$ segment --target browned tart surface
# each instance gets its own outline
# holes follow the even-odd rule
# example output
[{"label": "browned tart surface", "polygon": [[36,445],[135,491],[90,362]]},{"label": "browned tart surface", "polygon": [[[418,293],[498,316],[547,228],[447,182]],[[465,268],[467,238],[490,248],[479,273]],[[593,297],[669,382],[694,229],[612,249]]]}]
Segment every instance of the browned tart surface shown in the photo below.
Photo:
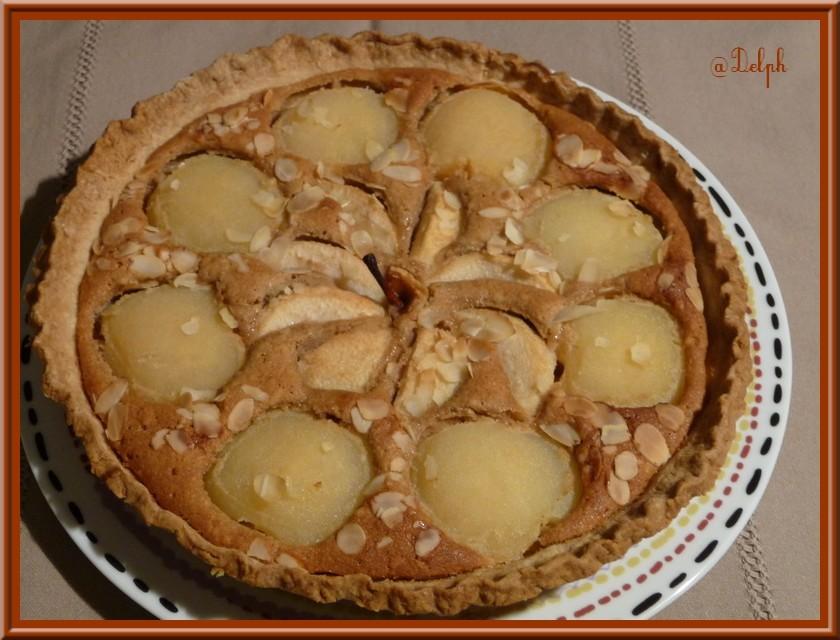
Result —
[{"label": "browned tart surface", "polygon": [[744,364],[744,288],[733,251],[681,158],[633,119],[557,74],[473,44],[362,34],[350,40],[284,38],[268,48],[225,58],[136,109],[133,119],[112,125],[97,145],[58,215],[33,317],[42,328],[36,344],[46,360],[45,389],[66,405],[96,473],[154,524],[173,530],[184,545],[225,573],[261,586],[281,587],[325,602],[347,597],[366,607],[406,613],[454,613],[472,604],[509,604],[587,574],[663,526],[688,499],[709,487],[729,442],[748,374]]}]

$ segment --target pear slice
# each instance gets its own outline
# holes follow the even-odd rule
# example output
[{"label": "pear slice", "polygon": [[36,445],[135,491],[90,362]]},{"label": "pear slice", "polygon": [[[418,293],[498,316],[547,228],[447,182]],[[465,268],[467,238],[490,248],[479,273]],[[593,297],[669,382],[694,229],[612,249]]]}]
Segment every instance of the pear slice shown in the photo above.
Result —
[{"label": "pear slice", "polygon": [[591,189],[571,189],[544,203],[522,221],[526,238],[544,247],[557,262],[558,271],[563,278],[596,281],[607,279],[657,263],[657,252],[663,240],[651,217],[638,209],[629,201]]},{"label": "pear slice", "polygon": [[320,542],[338,530],[360,503],[362,490],[371,478],[371,461],[366,448],[358,436],[332,422],[293,411],[272,411],[261,416],[226,446],[205,479],[207,489],[212,501],[233,519],[252,523],[255,527],[272,535],[285,544],[296,545],[310,545]]},{"label": "pear slice", "polygon": [[115,373],[130,382],[133,388],[153,400],[171,401],[176,399],[188,388],[214,392],[223,386],[242,365],[245,355],[244,343],[221,318],[219,307],[211,291],[172,287],[165,285],[125,295],[105,309],[101,315],[101,327],[104,344],[104,357]]},{"label": "pear slice", "polygon": [[496,311],[481,309],[471,309],[457,313],[462,321],[472,319],[488,328],[503,322],[509,323],[512,329],[510,335],[495,343],[513,395],[521,407],[529,414],[534,414],[546,392],[554,382],[554,372],[556,365],[555,355],[542,339],[522,320]]},{"label": "pear slice", "polygon": [[196,251],[205,252],[227,252],[248,251],[251,240],[255,233],[263,227],[276,228],[285,200],[278,190],[274,179],[265,175],[249,162],[211,154],[202,154],[184,160],[159,184],[150,197],[148,215],[152,224],[162,229],[170,231],[175,242]]},{"label": "pear slice", "polygon": [[272,332],[303,323],[319,323],[368,317],[381,317],[385,315],[383,307],[367,298],[351,292],[329,287],[307,287],[297,289],[290,293],[279,296],[272,301],[258,319],[256,337],[261,337]]},{"label": "pear slice", "polygon": [[530,183],[540,174],[548,155],[549,132],[536,115],[516,101],[498,91],[480,88],[463,90],[445,98],[440,104],[436,105],[421,124],[421,133],[438,176],[445,176],[460,171],[497,178],[517,187]]},{"label": "pear slice", "polygon": [[533,432],[517,430],[490,418],[448,425],[420,442],[412,470],[412,476],[422,503],[428,508],[433,523],[453,539],[497,561],[506,561],[520,557],[538,537],[543,525],[568,513],[578,500],[579,484],[576,466],[569,452]]},{"label": "pear slice", "polygon": [[440,268],[431,275],[430,282],[454,282],[484,279],[494,279],[520,283],[539,288],[554,291],[555,287],[550,281],[547,274],[530,274],[516,267],[513,259],[507,256],[490,256],[479,253],[469,253],[454,257],[442,264]]},{"label": "pear slice", "polygon": [[370,89],[357,87],[320,88],[297,99],[281,113],[273,126],[277,147],[314,162],[322,161],[327,163],[356,164],[367,163],[371,161],[366,150],[374,146],[385,150],[397,140],[399,123],[396,113],[386,105],[382,95]]},{"label": "pear slice", "polygon": [[334,336],[302,357],[299,364],[304,383],[311,388],[360,392],[365,391],[370,385],[385,357],[391,344],[392,333],[389,328],[374,328],[363,326]]},{"label": "pear slice", "polygon": [[673,402],[677,399],[683,386],[684,372],[684,356],[679,326],[669,312],[654,303],[631,297],[597,301],[594,312],[564,323],[561,330],[558,356],[564,367],[561,384],[568,394],[585,396],[590,399],[621,407],[641,407]]}]

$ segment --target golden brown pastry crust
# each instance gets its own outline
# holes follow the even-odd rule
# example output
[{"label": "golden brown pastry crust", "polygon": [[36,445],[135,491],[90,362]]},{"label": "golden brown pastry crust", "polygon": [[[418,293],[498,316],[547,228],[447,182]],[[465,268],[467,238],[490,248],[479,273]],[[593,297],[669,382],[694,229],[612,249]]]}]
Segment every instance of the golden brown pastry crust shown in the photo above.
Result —
[{"label": "golden brown pastry crust", "polygon": [[[182,544],[214,566],[255,585],[285,589],[325,602],[348,598],[367,608],[405,613],[453,614],[473,604],[500,606],[520,601],[548,588],[591,574],[640,539],[662,529],[690,498],[710,488],[732,438],[749,377],[745,287],[736,255],[687,165],[671,147],[645,129],[638,120],[570,81],[564,74],[551,74],[543,66],[473,44],[444,39],[427,40],[414,35],[392,38],[368,32],[349,39],[326,37],[310,40],[288,35],[268,47],[225,57],[176,85],[171,91],[138,104],[131,119],[110,124],[79,173],[52,226],[53,240],[42,260],[43,273],[31,319],[41,328],[34,343],[46,364],[43,384],[47,393],[67,407],[68,419],[87,448],[92,468],[116,494],[138,508],[147,522],[173,531]],[[262,562],[244,553],[242,536],[222,534],[208,541],[208,530],[226,531],[225,518],[203,495],[193,492],[172,503],[155,490],[155,474],[144,478],[115,452],[88,400],[81,374],[97,395],[108,382],[96,379],[96,354],[77,338],[82,327],[92,324],[105,292],[88,292],[82,284],[91,247],[124,188],[147,164],[150,151],[166,146],[184,126],[208,112],[238,102],[267,89],[306,81],[316,75],[392,68],[435,69],[476,82],[500,82],[543,103],[569,111],[595,129],[568,118],[563,130],[578,131],[587,144],[609,150],[615,143],[632,161],[648,168],[654,179],[640,203],[647,208],[663,212],[664,227],[674,232],[674,253],[695,256],[706,305],[705,320],[711,329],[705,362],[688,361],[684,406],[689,416],[698,409],[683,444],[636,502],[604,519],[609,497],[593,495],[580,503],[590,511],[546,531],[539,542],[546,547],[508,564],[489,566],[478,554],[453,543],[442,564],[452,576],[434,579],[434,570],[419,562],[396,570],[412,579],[383,579],[384,571],[374,565],[337,565],[349,575],[316,574]],[[431,304],[493,305],[505,298],[506,286],[497,284],[476,296],[474,287],[453,283],[432,287]],[[666,304],[685,326],[699,326],[684,298],[665,300],[651,275],[641,272],[619,283],[623,289]],[[486,230],[468,228],[453,251],[463,251],[486,234]],[[621,410],[631,427],[641,421],[653,421],[652,410]],[[318,557],[337,563],[340,556],[324,548],[303,561],[316,571]],[[657,470],[645,466],[633,483],[634,493],[643,489]],[[547,401],[544,416],[562,418],[562,399]],[[612,462],[598,458],[590,472],[603,474]],[[406,206],[403,230],[415,225]],[[684,438],[685,429],[673,434],[672,449]],[[190,510],[197,510],[203,526],[197,527]],[[592,294],[584,288],[577,294],[582,301]],[[705,345],[699,344],[687,353],[702,353]],[[138,456],[149,440],[136,443]],[[705,332],[689,331],[705,342]],[[684,276],[677,270],[674,277],[684,285]],[[133,450],[128,439],[121,453]],[[396,427],[382,423],[381,431]]]}]

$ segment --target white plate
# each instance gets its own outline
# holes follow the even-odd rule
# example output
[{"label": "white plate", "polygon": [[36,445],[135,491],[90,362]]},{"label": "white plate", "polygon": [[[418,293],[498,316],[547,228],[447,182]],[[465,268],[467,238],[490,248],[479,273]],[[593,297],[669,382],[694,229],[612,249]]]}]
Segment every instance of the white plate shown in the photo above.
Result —
[{"label": "white plate", "polygon": [[[518,607],[468,614],[501,619],[645,619],[655,614],[701,579],[727,551],[755,509],[765,489],[779,453],[787,419],[791,385],[791,341],[781,296],[769,261],[746,218],[724,187],[688,149],[651,121],[619,101],[599,91],[603,98],[642,118],[646,126],[674,146],[694,170],[739,255],[751,292],[750,313],[755,379],[747,394],[747,413],[738,421],[736,438],[714,489],[691,502],[663,532],[632,547],[623,558],[603,567],[593,576],[564,586]],[[178,545],[171,534],[144,526],[134,511],[120,502],[84,468],[84,451],[65,424],[62,409],[44,398],[40,390],[41,364],[31,355],[29,335],[22,344],[22,439],[33,473],[53,511],[78,547],[112,583],[151,614],[164,619],[265,618],[385,618],[347,604],[319,605],[281,591],[252,588],[229,578],[211,578],[208,567]],[[31,267],[23,285],[32,282]]]}]

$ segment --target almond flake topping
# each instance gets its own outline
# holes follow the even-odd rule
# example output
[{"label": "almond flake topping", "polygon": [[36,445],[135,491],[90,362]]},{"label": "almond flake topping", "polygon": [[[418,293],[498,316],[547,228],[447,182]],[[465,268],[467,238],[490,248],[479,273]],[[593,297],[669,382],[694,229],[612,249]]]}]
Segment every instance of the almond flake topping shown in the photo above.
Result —
[{"label": "almond flake topping", "polygon": [[677,430],[683,423],[685,419],[685,415],[682,409],[676,406],[669,404],[661,404],[656,406],[655,410],[662,426],[672,431]]},{"label": "almond flake topping", "polygon": [[102,243],[109,246],[113,246],[119,244],[128,235],[139,232],[144,226],[142,221],[134,217],[127,217],[120,221],[112,224],[107,227],[101,235]]},{"label": "almond flake topping", "polygon": [[197,433],[210,437],[216,437],[221,431],[220,409],[214,404],[208,403],[197,403],[192,406],[193,414],[193,425]]},{"label": "almond flake topping", "polygon": [[526,181],[529,167],[528,164],[518,157],[515,157],[512,162],[512,166],[502,172],[502,174],[506,181],[513,186],[517,187],[523,185]]},{"label": "almond flake topping", "polygon": [[534,275],[542,273],[548,273],[556,270],[558,265],[556,260],[534,249],[527,248],[517,251],[514,257],[514,264],[527,273]]},{"label": "almond flake topping", "polygon": [[285,490],[285,481],[283,478],[271,473],[261,473],[253,476],[252,487],[255,494],[262,500],[266,502],[274,501],[283,497]]},{"label": "almond flake topping", "polygon": [[121,404],[117,404],[112,407],[107,416],[107,426],[105,432],[108,439],[112,441],[119,441],[122,437],[128,412],[126,407]]},{"label": "almond flake topping", "polygon": [[361,398],[356,402],[361,415],[364,419],[373,421],[381,419],[387,416],[390,412],[390,405],[383,400],[376,398]]},{"label": "almond flake topping", "polygon": [[363,528],[358,523],[349,523],[340,529],[336,535],[336,544],[340,551],[347,555],[355,555],[361,552],[365,545],[367,536]]},{"label": "almond flake topping", "polygon": [[202,284],[198,282],[198,275],[195,273],[185,273],[176,277],[173,281],[173,285],[176,287],[181,287],[195,290],[208,288],[208,285]]},{"label": "almond flake topping", "polygon": [[603,445],[614,445],[623,443],[630,440],[630,433],[626,423],[621,415],[615,412],[610,412],[607,417],[608,422],[601,426],[601,440]]},{"label": "almond flake topping", "polygon": [[628,482],[619,478],[611,470],[607,484],[607,491],[609,495],[617,504],[622,506],[627,504],[630,499],[630,490]]},{"label": "almond flake topping", "polygon": [[194,253],[190,251],[182,249],[179,249],[172,251],[170,258],[172,264],[176,271],[182,274],[194,271],[198,264],[198,256]]},{"label": "almond flake topping", "polygon": [[170,429],[163,428],[156,431],[153,435],[151,439],[150,444],[153,450],[158,450],[162,448],[166,443],[165,436],[169,433]]},{"label": "almond flake topping", "polygon": [[406,183],[415,183],[420,181],[422,177],[422,172],[416,167],[409,165],[401,165],[391,164],[383,169],[381,173],[386,176],[395,180]]},{"label": "almond flake topping", "polygon": [[357,230],[352,232],[349,240],[354,252],[358,255],[363,256],[371,253],[374,247],[373,239],[368,231],[364,230]]},{"label": "almond flake topping", "polygon": [[[197,389],[189,387],[182,387],[180,391],[181,395],[188,395],[191,402],[200,402],[209,401],[213,399],[215,395],[215,391],[211,389]],[[193,416],[188,416],[191,421]]]},{"label": "almond flake topping", "polygon": [[511,210],[503,207],[487,207],[478,211],[479,216],[490,219],[506,219],[512,214]]},{"label": "almond flake topping", "polygon": [[243,392],[250,397],[259,402],[267,402],[269,399],[269,394],[257,387],[249,385],[242,385],[241,388]]},{"label": "almond flake topping", "polygon": [[130,270],[138,277],[148,279],[155,279],[163,276],[166,272],[166,267],[165,263],[155,256],[151,256],[140,254],[131,256]]},{"label": "almond flake topping", "polygon": [[285,182],[290,182],[299,176],[299,169],[297,164],[294,160],[287,158],[279,158],[274,165],[274,173],[278,180]]},{"label": "almond flake topping", "polygon": [[259,538],[255,538],[250,544],[246,552],[247,556],[266,562],[270,562],[272,558],[270,551],[265,541]]},{"label": "almond flake topping", "polygon": [[401,457],[395,457],[391,462],[389,466],[390,470],[399,473],[405,471],[408,465],[405,459]]},{"label": "almond flake topping", "polygon": [[673,274],[669,272],[664,272],[659,276],[657,280],[657,284],[660,289],[665,290],[673,284],[675,278]]},{"label": "almond flake topping", "polygon": [[103,391],[103,393],[98,397],[94,406],[95,413],[101,416],[106,415],[122,398],[128,388],[128,382],[121,379],[117,379]]},{"label": "almond flake topping", "polygon": [[643,456],[653,464],[659,466],[665,463],[670,458],[670,452],[664,437],[656,427],[648,423],[642,423],[637,426],[634,435],[634,442],[637,448]]},{"label": "almond flake topping", "polygon": [[292,214],[301,213],[313,209],[318,205],[326,198],[326,194],[322,188],[318,186],[308,186],[291,198],[287,205],[287,210]]},{"label": "almond flake topping", "polygon": [[384,151],[384,147],[379,143],[373,140],[367,140],[365,146],[365,154],[369,161],[373,161]]},{"label": "almond flake topping", "polygon": [[577,431],[567,422],[561,422],[549,424],[541,424],[539,428],[551,438],[568,448],[572,448],[580,443],[581,439]]},{"label": "almond flake topping", "polygon": [[378,541],[376,545],[376,549],[381,549],[386,547],[393,543],[393,539],[389,536],[385,536]]},{"label": "almond flake topping", "polygon": [[300,563],[292,556],[286,553],[280,553],[276,560],[278,564],[287,568],[296,569],[302,569]]},{"label": "almond flake topping", "polygon": [[231,411],[228,417],[227,424],[228,429],[233,432],[238,432],[243,430],[250,422],[253,416],[255,407],[255,403],[254,399],[249,397],[240,400]]},{"label": "almond flake topping", "polygon": [[363,417],[358,407],[352,407],[350,412],[353,425],[359,433],[365,434],[369,431],[372,424],[372,420],[368,420]]},{"label": "almond flake topping", "polygon": [[238,322],[231,312],[228,307],[221,307],[218,312],[220,317],[225,324],[231,329],[235,329],[239,326]]},{"label": "almond flake topping", "polygon": [[591,168],[594,171],[607,175],[613,175],[617,174],[621,172],[621,168],[614,164],[612,164],[598,160],[592,163]]},{"label": "almond flake topping", "polygon": [[250,240],[249,249],[252,252],[257,252],[269,246],[272,234],[271,229],[267,226],[262,226],[254,233]]},{"label": "almond flake topping", "polygon": [[520,245],[524,242],[524,236],[520,227],[516,221],[512,218],[506,218],[504,230],[505,235],[513,244]]},{"label": "almond flake topping", "polygon": [[661,242],[657,250],[657,260],[658,264],[663,264],[667,257],[670,244],[672,240],[672,236],[669,235]]},{"label": "almond flake topping", "polygon": [[398,492],[390,491],[377,494],[372,500],[372,509],[375,515],[389,528],[398,525],[402,520],[403,514],[407,508],[405,502],[406,496]]},{"label": "almond flake topping", "polygon": [[165,435],[164,438],[171,448],[179,455],[184,453],[191,447],[191,443],[183,429],[169,430]]},{"label": "almond flake topping", "polygon": [[598,407],[589,399],[581,396],[571,396],[564,399],[563,404],[566,411],[571,415],[587,419],[592,419],[598,411]]},{"label": "almond flake topping", "polygon": [[452,210],[457,211],[461,209],[462,205],[460,200],[456,194],[447,190],[443,190],[442,199],[446,206]]},{"label": "almond flake topping", "polygon": [[557,139],[554,150],[557,157],[563,162],[572,166],[577,166],[580,155],[583,150],[583,143],[580,137],[575,134],[562,134]]},{"label": "almond flake topping", "polygon": [[170,181],[168,186],[172,191],[176,191],[179,189],[180,185],[180,180],[176,178],[175,178]]},{"label": "almond flake topping", "polygon": [[181,325],[180,328],[183,333],[188,336],[192,336],[197,334],[200,328],[200,322],[198,316],[192,316],[189,320]]},{"label": "almond flake topping", "polygon": [[393,433],[391,437],[395,444],[402,452],[406,453],[410,451],[412,447],[412,440],[410,436],[404,431],[399,430]]},{"label": "almond flake topping", "polygon": [[696,309],[701,312],[704,310],[704,303],[701,291],[698,287],[690,287],[685,290],[685,295]]},{"label": "almond flake topping", "polygon": [[436,529],[431,528],[424,530],[419,534],[415,543],[415,552],[418,557],[422,558],[428,555],[437,548],[441,540],[440,532]]},{"label": "almond flake topping", "polygon": [[258,156],[266,156],[274,150],[275,144],[275,138],[270,134],[261,132],[256,134],[253,141],[255,150]]},{"label": "almond flake topping", "polygon": [[615,474],[619,479],[627,481],[632,480],[638,473],[638,460],[634,454],[630,451],[623,451],[616,456],[614,460],[614,470]]}]

